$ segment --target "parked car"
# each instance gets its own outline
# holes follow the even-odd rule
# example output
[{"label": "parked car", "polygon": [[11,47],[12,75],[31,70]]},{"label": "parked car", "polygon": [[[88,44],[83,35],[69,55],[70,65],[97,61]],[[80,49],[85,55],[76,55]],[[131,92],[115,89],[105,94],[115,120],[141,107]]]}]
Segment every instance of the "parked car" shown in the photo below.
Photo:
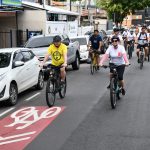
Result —
[{"label": "parked car", "polygon": [[9,104],[10,105],[15,105],[17,102],[18,98],[17,94],[28,89],[34,86],[36,86],[37,89],[43,89],[44,85],[43,74],[41,70],[39,65],[40,63],[38,59],[31,50],[30,50],[26,48],[7,48],[3,49],[0,49],[0,101],[7,100],[7,101]]},{"label": "parked car", "polygon": [[[25,45],[26,48],[30,48],[37,57],[39,57],[39,60],[42,61],[43,61],[44,57],[48,50],[49,45],[53,42],[53,39],[54,35],[50,35],[46,36],[42,35],[37,35],[39,36],[34,36],[29,39]],[[80,67],[80,57],[79,44],[75,42],[72,42],[67,35],[63,34],[64,35],[60,35],[62,40],[62,42],[68,46],[68,50],[67,54],[68,58],[67,58],[68,60],[67,61],[68,65],[72,65],[73,70],[78,70]],[[50,57],[46,64],[48,66],[50,63],[51,65],[51,57]],[[44,75],[47,79],[48,72],[46,71]]]},{"label": "parked car", "polygon": [[87,60],[88,58],[88,53],[90,53],[86,50],[88,50],[88,45],[89,37],[87,36],[77,36],[75,37],[70,37],[71,41],[76,42],[74,41],[78,41],[79,42],[80,50],[80,60],[83,61]]}]

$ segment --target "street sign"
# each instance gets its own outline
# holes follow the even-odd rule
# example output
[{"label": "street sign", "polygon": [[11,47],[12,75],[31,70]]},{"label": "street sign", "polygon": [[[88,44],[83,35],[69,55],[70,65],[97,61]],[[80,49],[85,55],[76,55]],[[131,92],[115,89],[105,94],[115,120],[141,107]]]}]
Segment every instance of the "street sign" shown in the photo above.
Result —
[{"label": "street sign", "polygon": [[13,113],[9,116],[0,121],[0,150],[5,150],[3,149],[12,150],[21,150],[25,148],[28,144],[34,140],[38,134],[52,122],[65,108],[66,107],[53,107],[49,108],[45,107],[39,107],[25,107],[18,110]]}]

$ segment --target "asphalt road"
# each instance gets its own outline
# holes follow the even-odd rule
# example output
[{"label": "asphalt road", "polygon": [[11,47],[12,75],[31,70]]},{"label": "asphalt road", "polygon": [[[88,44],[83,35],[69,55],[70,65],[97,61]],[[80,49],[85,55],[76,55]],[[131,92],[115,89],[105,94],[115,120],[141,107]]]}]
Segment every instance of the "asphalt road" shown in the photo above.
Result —
[{"label": "asphalt road", "polygon": [[[117,104],[117,108],[112,111],[109,100],[109,90],[106,89],[109,80],[108,75],[109,70],[102,69],[94,75],[90,75],[89,64],[82,64],[79,71],[73,71],[69,70],[67,73],[67,79],[68,83],[67,92],[66,98],[62,100],[58,98],[56,102],[56,106],[66,106],[65,110],[46,128],[24,149],[27,150],[98,150],[149,150],[150,144],[150,98],[149,94],[150,90],[149,79],[150,75],[150,63],[146,62],[145,61],[143,70],[140,70],[135,58],[135,55],[131,62],[131,66],[126,69],[124,77],[126,81],[126,94]],[[46,106],[45,95],[45,89],[41,91],[37,91],[33,88],[19,95],[19,101],[17,105],[13,107],[10,111],[3,114],[6,110],[11,109],[2,103],[1,102],[0,109],[0,117],[3,118],[9,114],[13,112],[23,106]]]}]

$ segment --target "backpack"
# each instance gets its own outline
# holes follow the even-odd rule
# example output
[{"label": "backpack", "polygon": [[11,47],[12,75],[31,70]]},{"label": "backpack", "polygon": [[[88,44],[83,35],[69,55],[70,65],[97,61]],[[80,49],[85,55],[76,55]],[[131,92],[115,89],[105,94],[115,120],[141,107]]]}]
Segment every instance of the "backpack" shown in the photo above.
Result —
[{"label": "backpack", "polygon": [[[142,40],[140,39],[141,35],[141,31],[139,36],[138,39],[138,40]],[[147,35],[147,33],[143,33],[146,34],[146,40],[148,40]]]}]

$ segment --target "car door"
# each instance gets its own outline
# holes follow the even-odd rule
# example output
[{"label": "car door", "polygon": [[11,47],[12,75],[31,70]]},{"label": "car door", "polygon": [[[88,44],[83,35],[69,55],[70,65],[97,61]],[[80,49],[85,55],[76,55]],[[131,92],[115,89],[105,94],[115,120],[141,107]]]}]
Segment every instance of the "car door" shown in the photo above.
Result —
[{"label": "car door", "polygon": [[22,51],[23,57],[24,55],[24,60],[26,67],[26,72],[28,75],[27,82],[25,83],[27,88],[31,87],[36,84],[36,83],[38,76],[39,68],[38,70],[39,63],[37,59],[35,57],[33,53],[30,52],[32,51]]},{"label": "car door", "polygon": [[[18,88],[18,92],[24,91],[22,90],[25,89],[27,80],[28,80],[28,72],[26,71],[27,69],[27,65],[25,64],[22,66],[16,67],[12,67],[12,73],[14,77],[13,81],[14,79],[17,83]],[[17,51],[14,53],[13,60],[13,64],[17,61],[24,61],[24,58],[21,52],[22,51]]]}]

